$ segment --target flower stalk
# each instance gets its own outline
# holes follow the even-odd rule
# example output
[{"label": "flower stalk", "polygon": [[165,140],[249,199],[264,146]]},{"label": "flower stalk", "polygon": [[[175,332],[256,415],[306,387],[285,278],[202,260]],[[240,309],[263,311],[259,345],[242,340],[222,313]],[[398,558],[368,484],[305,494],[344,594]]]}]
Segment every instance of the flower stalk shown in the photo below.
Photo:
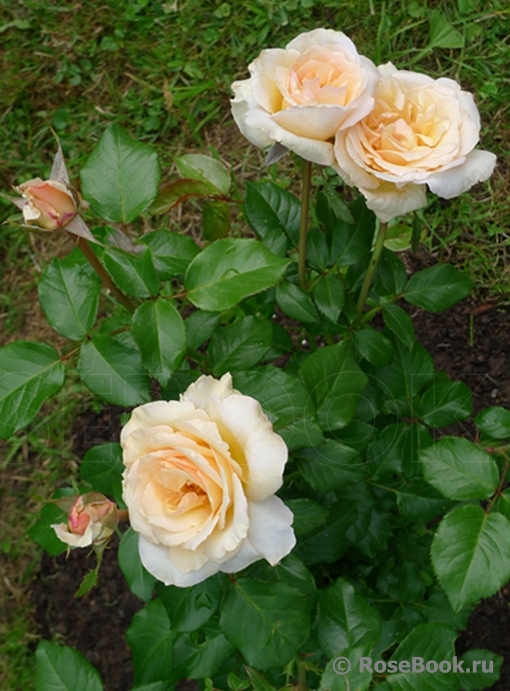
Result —
[{"label": "flower stalk", "polygon": [[365,304],[374,274],[378,264],[384,244],[388,224],[384,222],[380,222],[378,230],[375,244],[371,259],[365,275],[364,281],[362,286],[357,305],[357,315],[354,323],[355,327],[359,326],[361,321]]},{"label": "flower stalk", "polygon": [[302,185],[301,206],[300,229],[298,255],[298,280],[299,286],[302,290],[306,290],[307,285],[306,276],[306,252],[308,225],[310,192],[311,190],[311,183],[312,163],[309,161],[304,161],[304,165]]}]

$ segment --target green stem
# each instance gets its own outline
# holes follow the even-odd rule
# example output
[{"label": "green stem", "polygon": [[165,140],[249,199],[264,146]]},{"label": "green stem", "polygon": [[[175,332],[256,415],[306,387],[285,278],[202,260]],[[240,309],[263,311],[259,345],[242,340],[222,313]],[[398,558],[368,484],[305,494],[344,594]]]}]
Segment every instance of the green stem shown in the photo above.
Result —
[{"label": "green stem", "polygon": [[298,680],[297,691],[308,691],[307,681],[306,676],[306,668],[303,662],[298,662]]},{"label": "green stem", "polygon": [[308,226],[309,206],[311,183],[312,163],[308,161],[304,161],[303,178],[302,185],[301,206],[300,229],[298,257],[298,282],[301,289],[306,290],[307,285],[306,276],[306,250]]},{"label": "green stem", "polygon": [[387,223],[380,222],[379,226],[376,241],[370,262],[366,273],[357,304],[357,316],[354,323],[355,327],[359,326],[361,321],[365,304],[372,280],[375,271],[383,248],[387,227]]},{"label": "green stem", "polygon": [[134,313],[136,308],[126,295],[114,284],[111,278],[102,265],[94,252],[90,247],[85,239],[81,237],[76,238],[73,234],[73,239],[76,240],[77,245],[89,262],[101,279],[105,286],[130,313]]}]

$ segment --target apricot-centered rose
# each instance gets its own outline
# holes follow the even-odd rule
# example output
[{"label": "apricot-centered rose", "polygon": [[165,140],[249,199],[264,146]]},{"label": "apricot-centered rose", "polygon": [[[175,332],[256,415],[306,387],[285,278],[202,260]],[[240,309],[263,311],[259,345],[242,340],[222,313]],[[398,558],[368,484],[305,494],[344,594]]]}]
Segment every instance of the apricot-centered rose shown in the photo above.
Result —
[{"label": "apricot-centered rose", "polygon": [[123,497],[128,509],[132,528],[139,533],[139,553],[144,567],[163,583],[185,587],[193,585],[220,571],[235,572],[262,558],[274,565],[290,552],[295,543],[291,512],[275,494],[282,483],[282,476],[287,457],[287,446],[276,433],[257,401],[234,390],[230,373],[218,380],[204,375],[190,386],[178,401],[157,401],[137,407],[121,432],[124,466]]},{"label": "apricot-centered rose", "polygon": [[372,97],[378,75],[375,66],[369,59],[359,55],[352,41],[344,33],[325,29],[317,29],[298,36],[283,49],[265,49],[249,66],[251,78],[234,82],[232,86],[235,96],[232,102],[233,117],[245,137],[256,146],[263,147],[278,143],[309,161],[324,165],[331,165],[334,159],[332,140],[337,131],[353,125],[370,112],[374,102]]},{"label": "apricot-centered rose", "polygon": [[337,132],[335,143],[335,167],[345,181],[358,187],[367,199],[367,204],[382,221],[389,221],[392,217],[426,206],[426,187],[440,196],[447,199],[457,196],[478,182],[484,181],[492,174],[496,161],[495,155],[489,152],[474,149],[479,140],[480,117],[472,95],[462,90],[456,82],[447,78],[434,79],[423,74],[398,70],[390,63],[378,68],[382,78],[377,84],[375,94],[375,105],[371,113],[349,129]]}]

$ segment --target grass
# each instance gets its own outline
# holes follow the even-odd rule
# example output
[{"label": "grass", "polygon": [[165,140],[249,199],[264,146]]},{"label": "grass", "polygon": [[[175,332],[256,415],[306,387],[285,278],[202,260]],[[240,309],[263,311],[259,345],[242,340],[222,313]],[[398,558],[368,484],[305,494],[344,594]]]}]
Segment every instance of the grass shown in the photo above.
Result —
[{"label": "grass", "polygon": [[[34,176],[47,177],[55,147],[50,127],[60,136],[71,174],[75,174],[106,127],[115,121],[129,129],[133,136],[155,145],[162,156],[164,177],[168,178],[174,156],[189,151],[214,151],[234,169],[237,184],[261,176],[263,156],[244,141],[233,124],[228,105],[231,81],[246,76],[248,63],[265,47],[281,47],[302,31],[321,26],[342,30],[354,40],[359,50],[379,64],[391,60],[399,66],[455,79],[476,95],[482,122],[482,147],[497,153],[500,165],[490,182],[448,203],[432,200],[424,215],[426,230],[425,244],[430,251],[469,270],[475,282],[491,300],[508,301],[510,293],[510,229],[508,157],[510,136],[510,83],[507,76],[510,27],[510,12],[506,0],[241,0],[126,0],[80,1],[0,0],[0,40],[2,44],[0,123],[0,191]],[[5,651],[0,683],[5,690],[33,689],[31,654],[27,646],[33,639],[25,591],[38,551],[25,534],[36,507],[29,495],[49,490],[64,472],[72,475],[74,461],[66,440],[75,409],[71,408],[62,421],[62,411],[49,411],[48,445],[41,443],[40,432],[34,425],[16,450],[3,449],[11,464],[0,476],[5,499],[0,510],[1,525],[6,526],[0,549],[9,584],[0,582],[0,603],[9,605],[7,623],[0,631],[0,645]],[[0,226],[0,279],[4,289],[0,298],[0,345],[16,338],[55,340],[37,305],[36,286],[41,270],[52,256],[68,251],[59,236],[32,236],[10,226]],[[13,213],[10,205],[0,199],[0,221]],[[36,463],[22,465],[25,454],[43,454]],[[293,170],[283,169],[283,175],[291,185]]]}]

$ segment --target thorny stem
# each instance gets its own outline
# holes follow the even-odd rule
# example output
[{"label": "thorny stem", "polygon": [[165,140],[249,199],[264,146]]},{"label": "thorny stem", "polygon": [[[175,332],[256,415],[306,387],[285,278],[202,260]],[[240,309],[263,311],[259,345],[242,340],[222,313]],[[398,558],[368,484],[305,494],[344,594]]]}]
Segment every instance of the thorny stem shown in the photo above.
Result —
[{"label": "thorny stem", "polygon": [[300,229],[298,255],[298,282],[301,289],[306,290],[306,250],[308,226],[309,206],[311,183],[312,163],[309,161],[304,161],[301,201],[301,206]]},{"label": "thorny stem", "polygon": [[380,258],[384,243],[388,223],[380,222],[377,234],[376,241],[372,255],[364,280],[357,304],[357,315],[354,324],[355,327],[359,326],[362,319],[363,311],[374,273]]},{"label": "thorny stem", "polygon": [[76,241],[77,245],[89,262],[101,279],[105,286],[130,313],[134,313],[136,308],[126,295],[116,286],[85,239],[81,237],[72,236]]}]

